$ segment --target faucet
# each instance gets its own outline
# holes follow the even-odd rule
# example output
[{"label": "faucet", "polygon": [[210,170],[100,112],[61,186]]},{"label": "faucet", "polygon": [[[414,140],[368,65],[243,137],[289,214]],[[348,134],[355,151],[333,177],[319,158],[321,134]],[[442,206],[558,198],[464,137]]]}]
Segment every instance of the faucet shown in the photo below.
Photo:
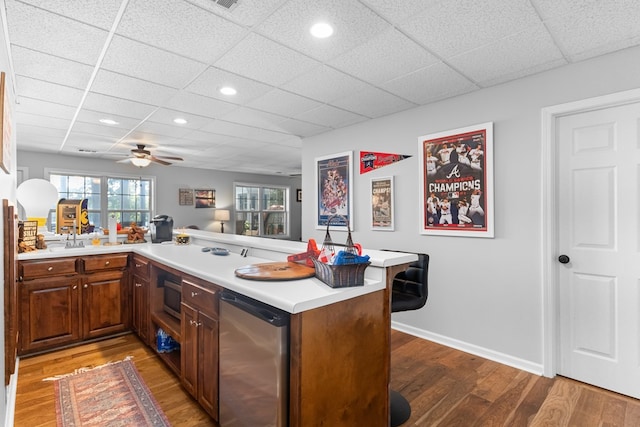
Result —
[{"label": "faucet", "polygon": [[75,218],[73,221],[73,226],[71,231],[73,238],[73,243],[67,241],[65,248],[75,248],[84,247],[84,243],[81,241],[78,243],[76,243],[76,230],[77,224]]}]

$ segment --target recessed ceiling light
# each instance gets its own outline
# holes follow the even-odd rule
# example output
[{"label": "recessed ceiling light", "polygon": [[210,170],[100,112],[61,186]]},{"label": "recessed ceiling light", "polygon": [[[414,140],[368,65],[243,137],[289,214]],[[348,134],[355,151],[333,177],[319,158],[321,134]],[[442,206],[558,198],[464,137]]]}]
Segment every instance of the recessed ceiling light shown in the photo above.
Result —
[{"label": "recessed ceiling light", "polygon": [[220,93],[224,94],[225,95],[233,95],[237,94],[237,92],[235,88],[229,86],[225,86],[225,87],[220,88]]},{"label": "recessed ceiling light", "polygon": [[315,24],[310,28],[310,32],[314,37],[319,38],[325,38],[330,37],[333,33],[333,27],[327,23],[321,22]]},{"label": "recessed ceiling light", "polygon": [[174,121],[174,123],[179,124],[186,124],[187,122],[187,120],[183,118],[176,118],[172,121]]},{"label": "recessed ceiling light", "polygon": [[114,121],[116,120],[108,119],[101,119],[98,121],[104,124],[113,125],[119,124],[119,122]]}]

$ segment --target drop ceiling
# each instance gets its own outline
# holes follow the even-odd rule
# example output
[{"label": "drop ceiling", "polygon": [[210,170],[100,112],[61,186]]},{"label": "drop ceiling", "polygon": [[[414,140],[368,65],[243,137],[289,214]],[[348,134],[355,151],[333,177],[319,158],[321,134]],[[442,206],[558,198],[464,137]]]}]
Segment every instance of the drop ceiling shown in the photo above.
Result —
[{"label": "drop ceiling", "polygon": [[[17,104],[13,108],[19,150],[119,160],[138,144],[144,144],[156,155],[184,157],[178,166],[268,174],[296,174],[301,172],[301,148],[305,138],[626,48],[640,43],[640,1],[631,0],[237,0],[4,0],[9,50]],[[309,33],[310,26],[321,19],[334,26],[333,37],[315,40]],[[229,84],[238,90],[235,96],[223,96],[218,89]],[[188,121],[181,126],[172,121],[179,117]],[[100,119],[113,119],[117,124],[102,124]]]}]

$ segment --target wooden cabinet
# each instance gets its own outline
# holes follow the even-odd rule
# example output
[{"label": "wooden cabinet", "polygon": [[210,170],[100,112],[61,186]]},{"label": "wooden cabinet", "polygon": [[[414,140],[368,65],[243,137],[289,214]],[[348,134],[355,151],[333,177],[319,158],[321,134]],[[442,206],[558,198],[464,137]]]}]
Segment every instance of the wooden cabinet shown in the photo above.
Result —
[{"label": "wooden cabinet", "polygon": [[20,261],[19,266],[19,283],[20,325],[19,352],[25,354],[127,330],[128,319],[126,297],[126,278],[127,254],[109,254],[74,258],[62,258],[32,261]]},{"label": "wooden cabinet", "polygon": [[181,312],[182,344],[181,350],[182,354],[181,362],[182,382],[185,388],[216,421],[218,417],[218,293],[220,289],[210,284],[191,277],[185,277],[182,281],[182,303]]},{"label": "wooden cabinet", "polygon": [[131,293],[132,303],[132,314],[131,325],[132,329],[144,343],[151,346],[149,327],[149,316],[150,312],[149,301],[149,261],[144,257],[137,255],[133,255],[131,270],[132,274],[132,289]]}]

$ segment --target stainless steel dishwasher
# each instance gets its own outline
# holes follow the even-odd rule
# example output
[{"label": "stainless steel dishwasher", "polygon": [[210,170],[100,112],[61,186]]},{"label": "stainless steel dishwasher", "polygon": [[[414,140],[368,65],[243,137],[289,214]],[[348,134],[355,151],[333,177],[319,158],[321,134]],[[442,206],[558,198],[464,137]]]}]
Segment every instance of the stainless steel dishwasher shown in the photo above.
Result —
[{"label": "stainless steel dishwasher", "polygon": [[221,427],[288,427],[289,374],[289,313],[283,311],[232,291],[226,290],[220,293],[219,342],[219,422]]}]

